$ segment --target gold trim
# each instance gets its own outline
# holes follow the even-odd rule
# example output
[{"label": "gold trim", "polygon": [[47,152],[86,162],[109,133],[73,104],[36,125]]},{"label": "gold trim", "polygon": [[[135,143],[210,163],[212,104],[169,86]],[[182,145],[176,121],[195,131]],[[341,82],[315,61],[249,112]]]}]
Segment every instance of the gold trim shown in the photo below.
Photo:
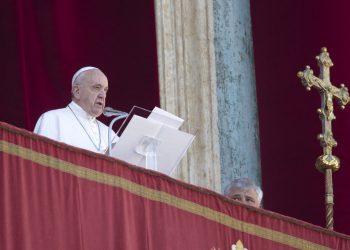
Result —
[{"label": "gold trim", "polygon": [[50,156],[1,140],[0,141],[0,151],[34,162],[43,166],[55,169],[72,175],[81,178],[112,186],[121,188],[141,197],[166,204],[179,209],[205,218],[241,232],[266,239],[299,249],[312,250],[327,250],[332,249],[303,239],[302,239],[276,231],[235,219],[225,214],[187,200],[179,198],[164,192],[155,190],[135,183],[118,176],[111,175],[67,162],[54,157]]}]

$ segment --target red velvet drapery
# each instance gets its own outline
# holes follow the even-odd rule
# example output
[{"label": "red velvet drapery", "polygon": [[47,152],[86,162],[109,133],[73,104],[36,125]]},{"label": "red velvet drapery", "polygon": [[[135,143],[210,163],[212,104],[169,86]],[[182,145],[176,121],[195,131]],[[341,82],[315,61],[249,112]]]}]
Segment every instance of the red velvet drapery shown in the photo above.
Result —
[{"label": "red velvet drapery", "polygon": [[0,249],[5,250],[19,249],[26,250],[63,249],[68,250],[123,249],[127,250],[144,249],[155,249],[228,250],[240,239],[246,248],[255,250],[264,249],[282,250],[287,249],[307,249],[311,250],[336,249],[350,249],[350,237],[325,230],[307,223],[266,211],[241,205],[214,192],[183,183],[161,174],[125,164],[112,158],[68,146],[0,122]]},{"label": "red velvet drapery", "polygon": [[65,107],[70,100],[71,79],[75,71],[84,66],[95,66],[100,68],[109,78],[110,89],[107,100],[107,105],[123,110],[129,111],[133,105],[141,106],[149,109],[159,105],[159,100],[156,47],[155,22],[153,0],[139,0],[131,1],[117,0],[97,1],[93,0],[83,1],[55,0],[51,1],[35,0],[3,0],[0,4],[1,15],[0,22],[0,69],[2,93],[0,100],[0,120],[31,130],[41,113],[50,109]]}]

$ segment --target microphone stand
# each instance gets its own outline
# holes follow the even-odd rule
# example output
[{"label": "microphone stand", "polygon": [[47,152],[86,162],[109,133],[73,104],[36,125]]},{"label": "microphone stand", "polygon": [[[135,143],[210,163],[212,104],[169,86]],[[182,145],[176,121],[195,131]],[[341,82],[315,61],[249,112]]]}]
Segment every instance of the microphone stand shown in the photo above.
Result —
[{"label": "microphone stand", "polygon": [[[104,112],[105,117],[106,116],[116,116],[111,122],[108,129],[108,155],[111,156],[111,152],[112,148],[111,146],[112,142],[111,133],[112,135],[112,128],[115,122],[117,121],[125,118],[128,117],[129,114],[125,112],[123,112],[114,110],[112,110],[117,112],[114,112],[110,113]],[[108,109],[112,109],[110,108],[109,107],[106,111],[110,111]],[[113,113],[115,114],[112,114]]]},{"label": "microphone stand", "polygon": [[112,145],[111,134],[112,128],[115,122],[121,119],[123,119],[127,117],[128,116],[127,112],[126,114],[121,115],[114,118],[111,122],[109,126],[108,133],[108,144],[109,156],[111,156],[111,148],[112,150],[111,143]]}]

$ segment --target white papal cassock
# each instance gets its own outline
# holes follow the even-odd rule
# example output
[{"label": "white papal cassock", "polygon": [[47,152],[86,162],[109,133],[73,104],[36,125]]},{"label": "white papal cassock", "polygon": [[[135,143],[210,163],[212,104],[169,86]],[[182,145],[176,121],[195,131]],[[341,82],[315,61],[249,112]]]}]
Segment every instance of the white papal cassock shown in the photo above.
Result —
[{"label": "white papal cassock", "polygon": [[[100,153],[104,153],[108,148],[108,127],[86,112],[78,105],[73,100],[67,107],[60,109],[49,111],[41,115],[36,124],[34,131],[36,133],[67,144],[77,147]],[[116,135],[112,130],[112,138]]]}]

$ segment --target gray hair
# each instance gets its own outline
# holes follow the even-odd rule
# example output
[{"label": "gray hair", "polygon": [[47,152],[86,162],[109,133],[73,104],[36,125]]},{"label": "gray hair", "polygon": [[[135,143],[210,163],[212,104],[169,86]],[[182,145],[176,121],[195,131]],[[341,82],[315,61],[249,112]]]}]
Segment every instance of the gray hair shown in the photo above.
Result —
[{"label": "gray hair", "polygon": [[259,201],[259,203],[261,203],[263,195],[263,193],[260,187],[255,184],[252,180],[246,177],[242,177],[242,178],[235,179],[228,184],[230,185],[227,185],[224,191],[224,195],[227,196],[230,194],[231,190],[236,188],[243,189],[253,189],[257,194]]}]

